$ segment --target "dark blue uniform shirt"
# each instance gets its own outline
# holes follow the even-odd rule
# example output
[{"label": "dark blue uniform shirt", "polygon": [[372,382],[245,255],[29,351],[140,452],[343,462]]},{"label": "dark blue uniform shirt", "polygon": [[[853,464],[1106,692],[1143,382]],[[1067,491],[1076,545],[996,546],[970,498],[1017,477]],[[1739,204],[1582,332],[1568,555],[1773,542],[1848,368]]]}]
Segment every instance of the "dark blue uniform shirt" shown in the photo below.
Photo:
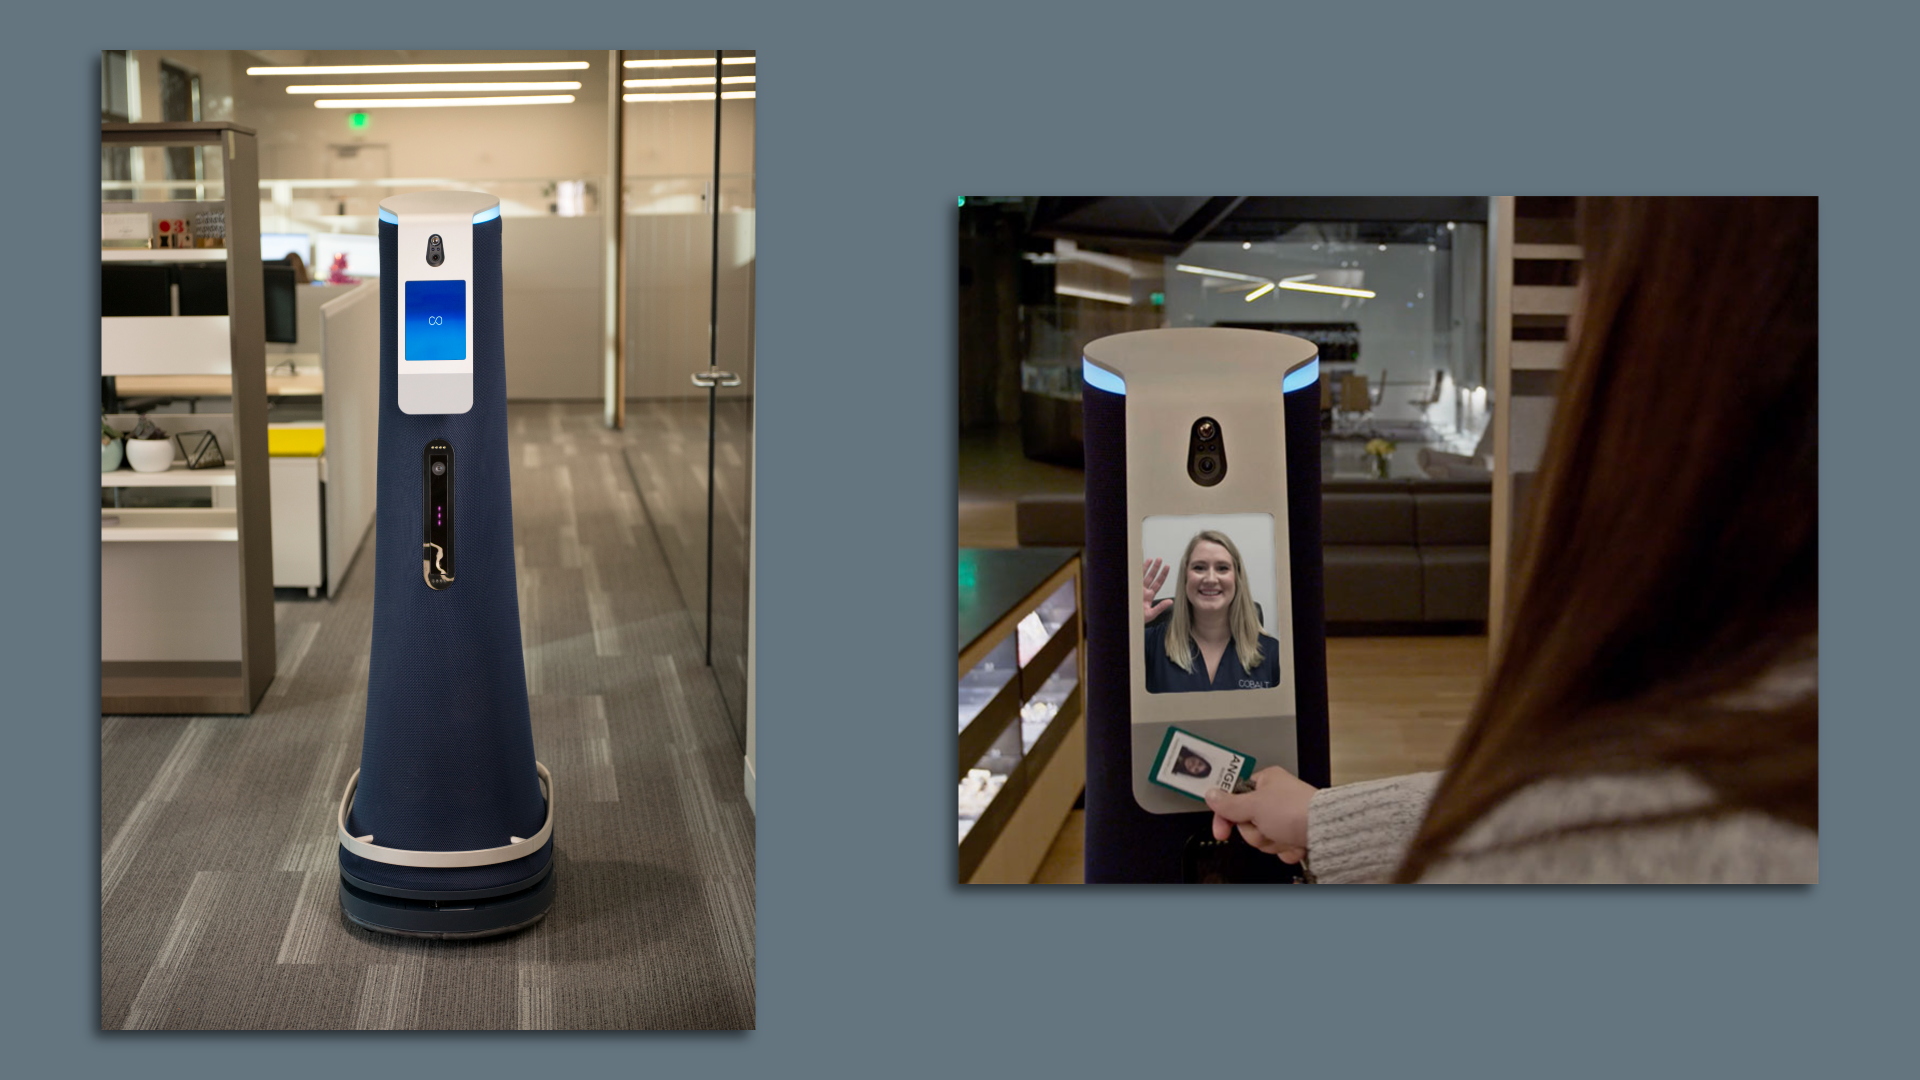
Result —
[{"label": "dark blue uniform shirt", "polygon": [[1230,644],[1222,656],[1214,678],[1209,681],[1204,660],[1198,648],[1190,644],[1193,670],[1189,672],[1174,664],[1165,651],[1164,638],[1169,623],[1164,622],[1145,628],[1145,683],[1148,691],[1157,693],[1270,688],[1277,686],[1280,678],[1279,644],[1276,638],[1262,633],[1259,638],[1262,661],[1249,673],[1241,664],[1237,649]]}]

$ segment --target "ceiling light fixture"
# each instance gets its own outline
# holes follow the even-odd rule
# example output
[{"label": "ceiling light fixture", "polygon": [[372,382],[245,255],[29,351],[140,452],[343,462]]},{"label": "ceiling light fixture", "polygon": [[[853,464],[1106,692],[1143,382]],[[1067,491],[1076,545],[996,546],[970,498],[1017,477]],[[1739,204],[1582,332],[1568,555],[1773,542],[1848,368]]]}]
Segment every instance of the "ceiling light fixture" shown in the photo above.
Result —
[{"label": "ceiling light fixture", "polygon": [[[715,81],[710,77],[679,77],[623,80],[623,87],[631,89],[640,88],[674,86],[709,86]],[[753,75],[722,76],[720,80],[723,85],[754,84],[757,77]]]},{"label": "ceiling light fixture", "polygon": [[273,66],[247,68],[247,74],[266,76],[291,76],[361,74],[434,73],[457,72],[502,71],[584,70],[590,66],[584,61],[557,61],[553,62],[517,62],[495,63],[362,65],[350,65],[283,67]]},{"label": "ceiling light fixture", "polygon": [[360,84],[305,84],[288,86],[285,92],[292,94],[369,93],[461,92],[504,91],[519,92],[577,90],[583,85],[576,81],[555,82],[470,82],[436,83]]},{"label": "ceiling light fixture", "polygon": [[1258,287],[1247,294],[1244,299],[1249,303],[1268,293],[1273,291],[1276,287],[1274,282],[1269,282]]},{"label": "ceiling light fixture", "polygon": [[1184,272],[1233,280],[1237,280],[1258,283],[1265,283],[1271,280],[1267,278],[1184,264],[1176,264],[1176,270]]},{"label": "ceiling light fixture", "polygon": [[[630,79],[619,84],[631,90],[642,90],[648,86],[713,86],[712,75],[688,75],[682,79]],[[730,86],[752,85],[756,75],[722,75],[719,85]]]},{"label": "ceiling light fixture", "polygon": [[[675,93],[625,94],[622,99],[627,102],[700,101],[712,101],[714,96],[711,92],[703,93]],[[723,100],[753,99],[756,95],[754,90],[745,91],[724,91],[721,95]]]},{"label": "ceiling light fixture", "polygon": [[[662,68],[708,66],[713,65],[713,58],[683,58],[627,60],[623,63],[626,68]],[[728,65],[754,64],[757,57],[751,56],[722,57],[721,63]]]},{"label": "ceiling light fixture", "polygon": [[315,100],[315,107],[325,109],[419,108],[424,107],[454,107],[557,104],[571,103],[575,100],[573,95],[528,95],[492,97],[328,99]]},{"label": "ceiling light fixture", "polygon": [[1293,290],[1367,299],[1378,295],[1372,291],[1288,281],[1280,283],[1280,287]]},{"label": "ceiling light fixture", "polygon": [[[1291,290],[1361,298],[1374,298],[1377,294],[1371,291],[1306,283],[1307,279],[1318,276],[1309,274],[1282,280],[1277,283],[1277,287]],[[1251,282],[1272,287],[1276,284],[1269,279],[1210,268],[1177,263],[1176,270],[1184,272],[1226,279]],[[1263,295],[1266,290],[1256,290],[1247,299]]]},{"label": "ceiling light fixture", "polygon": [[1070,285],[1056,285],[1055,294],[1070,296],[1131,307],[1132,301],[1131,295]]}]

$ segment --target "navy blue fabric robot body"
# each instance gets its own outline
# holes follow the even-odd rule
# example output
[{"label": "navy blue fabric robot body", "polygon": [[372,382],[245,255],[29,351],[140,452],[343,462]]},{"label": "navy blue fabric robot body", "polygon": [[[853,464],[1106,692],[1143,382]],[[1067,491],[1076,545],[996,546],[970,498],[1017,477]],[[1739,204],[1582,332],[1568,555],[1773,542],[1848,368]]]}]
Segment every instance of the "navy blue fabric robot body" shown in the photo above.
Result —
[{"label": "navy blue fabric robot body", "polygon": [[[473,406],[466,414],[414,415],[397,408],[397,226],[381,222],[381,330],[379,460],[374,565],[376,596],[365,732],[358,787],[348,829],[379,846],[411,850],[457,851],[499,847],[540,830],[547,809],[535,767],[516,592],[505,396],[501,288],[501,221],[497,219],[473,227]],[[531,856],[488,866],[448,869],[405,867],[372,861],[341,849],[341,867],[364,881],[395,888],[472,890],[508,885],[541,873],[552,857],[552,840]],[[425,585],[422,563],[425,448],[436,437],[453,446],[454,583],[439,592]]]},{"label": "navy blue fabric robot body", "polygon": [[[1169,883],[1182,881],[1184,852],[1190,839],[1210,835],[1210,813],[1153,815],[1140,807],[1133,796],[1129,622],[1141,618],[1139,595],[1129,584],[1125,396],[1087,386],[1083,395],[1085,452],[1087,461],[1085,578],[1087,662],[1087,749],[1085,879],[1088,883]],[[1288,484],[1289,569],[1292,594],[1297,752],[1300,777],[1319,787],[1330,783],[1322,586],[1319,435],[1317,385],[1284,394]],[[1281,882],[1290,876],[1290,867],[1265,856],[1249,862],[1249,881]]]}]

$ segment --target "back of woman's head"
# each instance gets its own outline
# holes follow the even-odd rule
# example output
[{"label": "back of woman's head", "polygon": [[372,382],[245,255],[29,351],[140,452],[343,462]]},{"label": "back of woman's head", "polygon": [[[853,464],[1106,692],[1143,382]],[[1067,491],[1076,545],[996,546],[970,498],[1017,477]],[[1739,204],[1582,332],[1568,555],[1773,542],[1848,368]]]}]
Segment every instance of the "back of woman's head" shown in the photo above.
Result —
[{"label": "back of woman's head", "polygon": [[1517,537],[1513,597],[1498,661],[1401,876],[1410,880],[1476,819],[1533,779],[1572,772],[1681,766],[1716,788],[1723,806],[1754,808],[1811,825],[1816,815],[1816,707],[1808,700],[1758,715],[1718,704],[1812,643],[1816,631],[1817,201],[1811,198],[1583,199],[1580,207],[1581,296],[1535,500]]}]

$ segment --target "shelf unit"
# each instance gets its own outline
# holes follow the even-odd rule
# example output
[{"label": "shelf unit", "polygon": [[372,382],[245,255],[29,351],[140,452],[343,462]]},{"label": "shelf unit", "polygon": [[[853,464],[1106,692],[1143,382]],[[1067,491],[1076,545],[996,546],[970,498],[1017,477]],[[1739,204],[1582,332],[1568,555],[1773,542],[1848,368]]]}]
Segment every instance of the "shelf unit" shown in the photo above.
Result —
[{"label": "shelf unit", "polygon": [[[236,511],[228,508],[125,508],[102,511],[102,542],[238,542],[239,534]],[[107,524],[108,519],[118,518],[117,524]]]},{"label": "shelf unit", "polygon": [[1551,423],[1566,352],[1569,323],[1576,307],[1584,253],[1575,241],[1572,198],[1493,197],[1490,211],[1488,325],[1494,365],[1494,470],[1490,561],[1489,648],[1497,656],[1502,646],[1516,535],[1528,515],[1534,482]]},{"label": "shelf unit", "polygon": [[103,249],[101,253],[102,262],[161,263],[199,263],[228,261],[226,248],[182,248],[178,249]]},{"label": "shelf unit", "polygon": [[238,482],[238,472],[234,463],[229,463],[223,467],[198,470],[173,470],[157,473],[142,473],[126,469],[101,473],[101,487],[106,488],[169,487],[236,487]]},{"label": "shelf unit", "polygon": [[[102,488],[208,487],[217,490],[214,508],[127,508],[102,511],[102,713],[249,714],[273,680],[276,664],[268,449],[263,281],[259,273],[227,273],[227,316],[102,318],[101,374],[111,376],[219,375],[231,377],[231,435],[222,447],[231,461],[224,469],[102,473]],[[220,163],[222,182],[207,189],[239,194],[200,203],[225,209],[225,246],[220,248],[102,249],[101,263],[228,263],[237,268],[260,264],[257,148],[254,130],[227,122],[102,123],[102,148],[204,147]],[[164,208],[193,200],[158,202],[102,201],[103,212]],[[196,426],[224,418],[193,416]]]},{"label": "shelf unit", "polygon": [[[958,775],[961,788],[961,830],[958,840],[958,878],[961,883],[1026,883],[1032,880],[1085,785],[1084,661],[1078,548],[1027,548],[1008,550],[960,550]],[[996,784],[984,800],[969,785]]]}]

